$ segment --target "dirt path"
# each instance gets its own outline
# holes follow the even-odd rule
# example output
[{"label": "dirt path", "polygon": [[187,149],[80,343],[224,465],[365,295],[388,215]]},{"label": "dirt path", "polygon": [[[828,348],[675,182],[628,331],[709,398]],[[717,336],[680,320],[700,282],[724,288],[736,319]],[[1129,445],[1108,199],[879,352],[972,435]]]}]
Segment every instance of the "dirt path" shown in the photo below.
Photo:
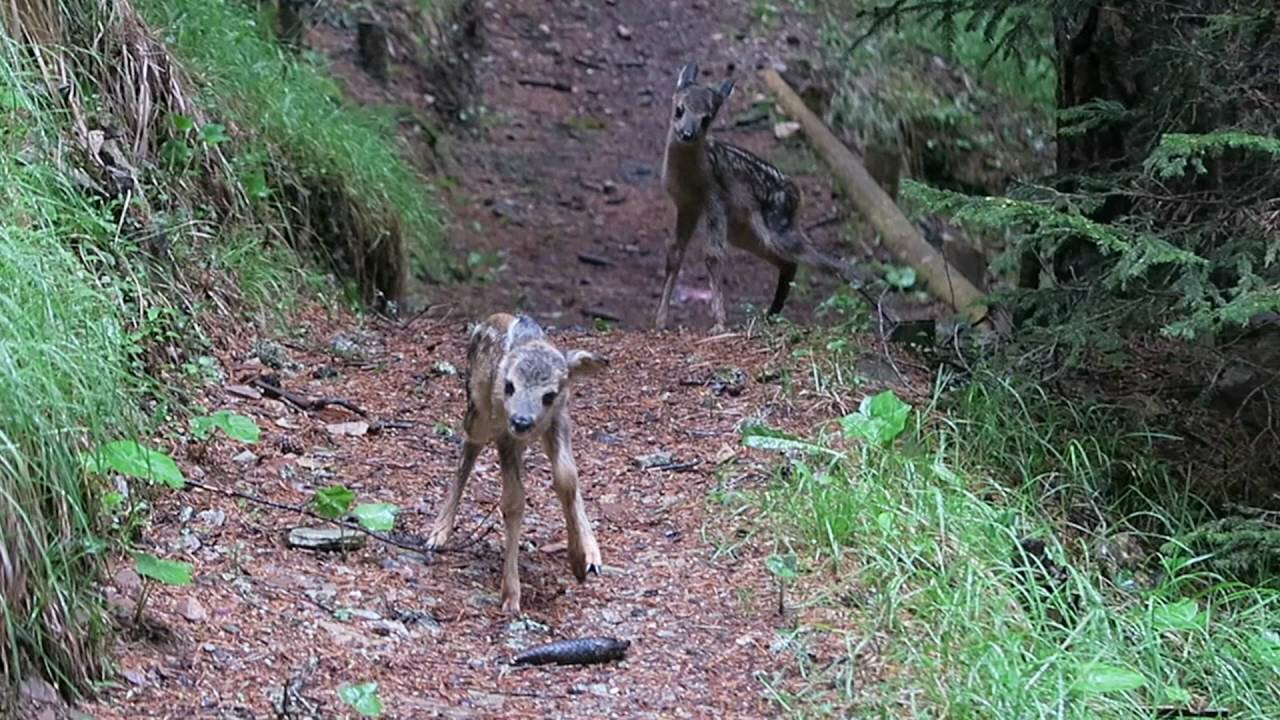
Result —
[{"label": "dirt path", "polygon": [[[558,334],[557,341],[609,354],[614,363],[607,376],[575,397],[576,446],[588,511],[595,524],[608,572],[581,585],[572,579],[563,548],[563,522],[551,490],[546,460],[532,453],[522,569],[526,618],[514,622],[497,608],[500,530],[484,534],[471,553],[428,559],[375,543],[344,557],[286,549],[284,537],[300,518],[196,490],[159,497],[146,543],[156,552],[195,564],[194,587],[157,590],[147,608],[158,637],[121,642],[122,685],[86,709],[93,718],[160,717],[275,718],[273,707],[288,684],[297,682],[296,717],[342,717],[334,689],[345,682],[378,681],[390,717],[762,717],[772,714],[755,673],[777,672],[768,652],[777,622],[772,584],[762,573],[761,546],[713,559],[720,528],[708,525],[708,493],[715,487],[749,487],[764,482],[765,463],[740,448],[736,428],[750,416],[800,432],[830,408],[827,400],[793,394],[752,379],[782,360],[757,341],[739,337],[707,342],[693,335]],[[358,437],[330,436],[325,424],[354,419],[340,408],[305,415],[270,400],[247,400],[219,390],[208,403],[255,416],[266,431],[248,466],[233,461],[242,448],[222,442],[183,466],[191,477],[281,503],[303,503],[315,489],[339,481],[357,492],[362,501],[393,502],[404,508],[396,529],[423,538],[461,450],[436,424],[457,425],[465,399],[460,379],[432,371],[441,361],[462,367],[465,327],[454,318],[363,339],[372,354],[365,364],[340,364],[323,352],[289,351],[296,364],[283,381],[297,392],[349,398],[378,419],[413,420],[414,428]],[[514,670],[505,664],[513,649],[546,640],[596,634],[624,637],[634,643],[626,663],[587,668]],[[493,450],[483,455],[464,501],[460,532],[491,525],[500,487]],[[635,457],[670,452],[676,463],[698,463],[684,472],[636,467]],[[137,580],[126,569],[109,590],[113,605],[127,609]],[[728,367],[745,372],[741,386],[700,385]],[[320,320],[299,325],[321,345],[339,326]],[[331,380],[313,379],[326,366],[339,371]],[[261,372],[251,363],[236,374]]]},{"label": "dirt path", "polygon": [[[764,64],[801,55],[811,33],[803,27],[773,26],[766,32],[745,9],[750,3],[561,2],[502,0],[489,3],[484,15],[489,53],[479,72],[489,110],[487,141],[456,149],[460,172],[448,198],[457,218],[451,237],[456,247],[505,253],[507,268],[489,286],[429,290],[434,299],[451,301],[470,314],[486,313],[495,307],[518,307],[564,326],[590,322],[590,313],[598,310],[618,319],[618,327],[651,328],[665,262],[664,244],[674,225],[674,211],[659,182],[672,91],[679,67],[696,60],[707,83],[733,76],[739,87],[718,120],[719,135],[773,160],[797,178],[805,195],[800,219],[807,227],[839,214],[830,185],[797,137],[785,147],[774,139],[769,122],[734,126],[762,89],[756,69]],[[743,318],[743,302],[760,308],[770,300],[777,275],[771,266],[736,250],[730,253],[726,275],[731,322]],[[706,273],[699,241],[685,261],[671,318],[674,325],[710,326]],[[828,296],[837,283],[816,273],[807,277],[813,290],[798,287],[787,307],[788,317],[811,319],[814,305]],[[853,251],[835,224],[812,233],[821,246],[846,257]],[[528,83],[559,83],[571,93]],[[582,261],[583,254],[605,261],[606,267]]]},{"label": "dirt path", "polygon": [[[378,682],[387,717],[763,717],[773,714],[758,675],[780,673],[768,650],[780,619],[756,544],[717,557],[714,541],[728,531],[711,522],[708,495],[714,488],[751,486],[765,481],[766,460],[741,450],[737,428],[751,416],[801,433],[833,412],[829,399],[808,395],[803,371],[789,394],[755,378],[792,361],[743,336],[707,341],[700,332],[709,324],[701,253],[694,250],[686,265],[672,320],[698,329],[684,334],[555,332],[563,348],[576,343],[612,358],[610,372],[575,398],[575,439],[584,493],[609,572],[582,585],[572,580],[563,548],[563,526],[542,455],[531,454],[522,572],[525,618],[514,622],[497,608],[500,531],[493,527],[499,487],[495,454],[486,450],[465,496],[459,532],[479,531],[473,553],[425,558],[374,542],[344,557],[289,550],[283,539],[298,517],[198,490],[159,497],[144,544],[160,554],[194,563],[195,587],[156,590],[148,606],[155,637],[121,640],[121,684],[84,709],[94,718],[158,717],[273,718],[286,690],[293,718],[345,716],[334,690],[343,683]],[[224,442],[184,458],[192,478],[280,503],[304,503],[317,488],[341,482],[365,500],[401,505],[397,532],[423,537],[460,453],[448,430],[462,418],[463,388],[459,378],[436,372],[442,362],[463,367],[466,322],[494,311],[524,309],[551,326],[589,325],[588,308],[615,315],[624,329],[651,325],[672,212],[657,183],[671,85],[679,65],[694,58],[711,79],[733,74],[740,82],[727,118],[751,105],[757,63],[785,55],[786,34],[768,43],[750,40],[750,18],[719,3],[560,2],[497,0],[485,8],[490,53],[480,72],[492,117],[487,143],[454,148],[462,169],[448,197],[455,215],[455,246],[506,252],[507,269],[488,285],[430,290],[450,315],[428,315],[406,329],[385,328],[360,340],[368,361],[342,363],[323,350],[344,322],[315,312],[297,322],[300,340],[282,382],[297,392],[351,399],[378,419],[411,420],[412,427],[356,437],[332,436],[326,425],[356,419],[341,408],[303,414],[271,400],[249,400],[217,389],[206,404],[256,416],[266,432],[247,463],[232,460],[243,449]],[[600,634],[631,640],[627,662],[590,668],[514,670],[504,663],[514,649],[551,639]],[[741,303],[767,303],[775,273],[760,262],[736,252],[730,256],[731,321],[743,318]],[[838,213],[825,180],[801,175],[807,225]],[[787,315],[812,322],[812,308],[835,285],[816,277],[814,291],[793,293]],[[770,158],[779,149],[765,122],[734,132],[734,140]],[[137,578],[124,569],[108,589],[113,606],[127,613],[137,590]],[[223,357],[232,383],[262,369],[244,366],[251,340],[244,338]],[[667,451],[685,471],[638,468],[636,457]],[[701,384],[732,368],[742,370],[742,385]],[[573,93],[520,84],[520,78],[570,83]],[[814,233],[820,243],[844,255],[831,229]],[[604,266],[581,263],[581,253],[605,259]]]}]

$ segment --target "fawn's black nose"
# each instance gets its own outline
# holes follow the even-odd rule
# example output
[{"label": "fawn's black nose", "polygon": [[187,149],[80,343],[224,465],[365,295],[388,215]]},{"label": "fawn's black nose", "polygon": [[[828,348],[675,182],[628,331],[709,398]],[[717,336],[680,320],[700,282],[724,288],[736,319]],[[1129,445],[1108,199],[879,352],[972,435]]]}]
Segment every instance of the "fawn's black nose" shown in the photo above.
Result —
[{"label": "fawn's black nose", "polygon": [[532,417],[521,415],[513,416],[510,422],[513,430],[518,433],[522,433],[532,429],[534,425],[534,421]]}]

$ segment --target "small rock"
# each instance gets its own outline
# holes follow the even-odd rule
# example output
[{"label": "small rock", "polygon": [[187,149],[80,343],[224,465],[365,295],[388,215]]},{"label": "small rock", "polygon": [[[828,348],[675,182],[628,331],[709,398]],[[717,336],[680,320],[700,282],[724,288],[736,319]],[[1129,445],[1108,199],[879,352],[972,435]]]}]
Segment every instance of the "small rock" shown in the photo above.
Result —
[{"label": "small rock", "polygon": [[381,614],[371,610],[359,608],[348,608],[346,613],[355,618],[371,621],[377,621],[382,619]]},{"label": "small rock", "polygon": [[634,464],[641,469],[670,465],[674,464],[674,458],[670,453],[663,451],[635,457],[633,460]]},{"label": "small rock", "polygon": [[244,450],[232,459],[234,463],[241,465],[250,465],[256,463],[258,460],[258,456],[250,450]]},{"label": "small rock", "polygon": [[440,376],[456,376],[458,372],[455,366],[446,361],[439,361],[433,367],[433,374]]},{"label": "small rock", "polygon": [[132,567],[122,568],[114,577],[114,583],[121,593],[128,595],[135,594],[141,590],[142,584],[141,578]]},{"label": "small rock", "polygon": [[208,612],[199,601],[191,597],[186,597],[179,601],[176,610],[181,616],[190,622],[199,623],[206,621],[208,618]]},{"label": "small rock", "polygon": [[296,548],[323,551],[330,551],[353,550],[363,546],[366,540],[364,535],[355,531],[342,528],[315,528],[299,527],[291,530],[288,536],[288,546]]},{"label": "small rock", "polygon": [[633,35],[631,30],[624,25],[617,25],[616,31],[617,35],[620,39],[629,41]]},{"label": "small rock", "polygon": [[607,195],[612,195],[617,192],[618,188],[617,184],[611,180],[605,180],[602,184],[602,192]]},{"label": "small rock", "polygon": [[227,385],[224,389],[229,394],[251,400],[258,400],[262,399],[262,393],[251,386],[235,384],[237,385]]},{"label": "small rock", "polygon": [[281,346],[273,342],[260,340],[255,343],[251,352],[253,357],[257,359],[263,364],[277,370],[282,369],[290,363],[287,354]]},{"label": "small rock", "polygon": [[336,423],[327,425],[326,429],[331,435],[340,436],[363,436],[369,431],[369,423],[362,421],[352,421],[354,422]]},{"label": "small rock", "polygon": [[396,636],[397,637],[404,637],[409,635],[409,631],[402,623],[391,620],[380,620],[373,623],[370,627],[375,634],[386,637]]},{"label": "small rock", "polygon": [[773,129],[775,137],[780,140],[784,140],[792,136],[801,130],[800,123],[793,121],[784,121],[775,125]]},{"label": "small rock", "polygon": [[123,670],[121,674],[130,684],[141,687],[147,684],[147,677],[145,672],[138,670]]},{"label": "small rock", "polygon": [[340,358],[348,360],[358,360],[363,359],[366,353],[355,340],[342,333],[339,333],[330,339],[328,348],[331,353]]},{"label": "small rock", "polygon": [[63,705],[62,698],[54,687],[42,678],[33,676],[22,679],[19,692],[22,699],[37,705]]}]

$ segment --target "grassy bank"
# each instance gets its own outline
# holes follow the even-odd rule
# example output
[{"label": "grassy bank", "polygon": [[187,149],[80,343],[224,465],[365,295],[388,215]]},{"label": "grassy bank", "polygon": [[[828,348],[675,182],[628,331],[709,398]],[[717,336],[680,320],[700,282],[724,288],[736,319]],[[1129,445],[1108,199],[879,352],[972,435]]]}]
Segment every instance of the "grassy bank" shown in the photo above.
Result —
[{"label": "grassy bank", "polygon": [[34,79],[24,73],[15,48],[3,38],[0,53],[0,96],[5,106],[0,118],[0,174],[5,178],[0,213],[0,397],[5,398],[5,411],[0,417],[0,598],[0,689],[30,667],[64,683],[80,683],[99,666],[105,624],[90,591],[103,559],[98,508],[102,489],[87,485],[76,457],[78,448],[139,429],[140,381],[132,375],[133,359],[127,333],[126,304],[112,282],[90,272],[97,244],[112,233],[111,217],[83,199],[65,178],[46,165],[21,161],[35,148],[59,142],[56,117],[30,92]]},{"label": "grassy bank", "polygon": [[[829,717],[1148,718],[1160,707],[1227,708],[1233,717],[1264,718],[1280,716],[1280,636],[1273,625],[1280,592],[1214,573],[1209,559],[1176,540],[1205,518],[1176,477],[1144,451],[1144,434],[1110,424],[1105,411],[1056,402],[991,375],[971,385],[936,395],[929,406],[871,411],[876,430],[868,435],[863,420],[845,418],[809,451],[791,459],[768,490],[727,500],[758,512],[758,529],[777,543],[771,565],[790,589],[795,616],[774,647],[788,658],[788,670],[760,680],[781,710],[794,717]],[[902,433],[880,446],[884,428],[901,421]]]},{"label": "grassy bank", "polygon": [[[389,115],[351,107],[318,62],[283,51],[249,9],[229,2],[146,1],[105,5],[68,0],[0,10],[0,173],[5,178],[0,209],[0,396],[8,400],[0,431],[0,702],[20,677],[43,675],[66,690],[87,690],[105,669],[109,625],[94,589],[107,559],[129,540],[112,535],[103,504],[110,490],[84,474],[79,453],[104,442],[149,436],[163,413],[183,414],[168,391],[153,418],[142,410],[162,386],[146,376],[158,372],[165,383],[184,382],[183,364],[197,366],[203,313],[284,308],[332,269],[347,279],[352,299],[391,297],[401,291],[411,263],[426,276],[442,269],[442,215],[428,183],[412,168]],[[133,191],[113,194],[83,148],[98,130],[121,133],[120,149]],[[75,92],[51,93],[48,72],[65,72]],[[40,63],[22,42],[40,45]]]}]

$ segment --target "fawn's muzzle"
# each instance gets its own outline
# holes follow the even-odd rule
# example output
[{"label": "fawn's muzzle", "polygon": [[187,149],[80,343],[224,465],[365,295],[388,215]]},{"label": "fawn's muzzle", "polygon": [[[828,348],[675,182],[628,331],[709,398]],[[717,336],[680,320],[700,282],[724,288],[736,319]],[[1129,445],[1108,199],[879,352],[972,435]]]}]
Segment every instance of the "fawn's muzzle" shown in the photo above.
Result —
[{"label": "fawn's muzzle", "polygon": [[528,416],[520,415],[511,418],[510,422],[512,430],[517,433],[522,433],[527,432],[533,428],[534,424],[534,419]]}]

